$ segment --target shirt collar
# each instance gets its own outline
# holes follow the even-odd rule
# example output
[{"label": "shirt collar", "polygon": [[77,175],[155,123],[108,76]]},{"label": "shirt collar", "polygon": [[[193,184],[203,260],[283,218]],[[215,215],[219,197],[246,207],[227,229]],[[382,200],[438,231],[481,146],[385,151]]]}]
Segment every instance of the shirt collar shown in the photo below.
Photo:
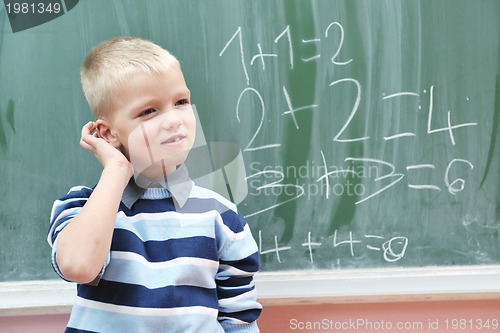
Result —
[{"label": "shirt collar", "polygon": [[[183,163],[178,169],[171,174],[159,185],[165,187],[172,195],[176,208],[179,209],[183,207],[188,199],[193,187],[193,182],[190,178],[186,167]],[[150,186],[152,182],[139,175],[131,178],[122,195],[122,201],[128,209],[132,209],[132,207],[135,203],[145,192],[146,188]],[[137,183],[142,185],[140,187]]]}]

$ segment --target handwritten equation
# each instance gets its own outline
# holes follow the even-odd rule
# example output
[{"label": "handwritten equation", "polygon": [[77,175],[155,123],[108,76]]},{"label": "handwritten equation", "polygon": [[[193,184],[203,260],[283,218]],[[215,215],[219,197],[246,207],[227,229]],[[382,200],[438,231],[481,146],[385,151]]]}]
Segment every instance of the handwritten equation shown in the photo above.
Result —
[{"label": "handwritten equation", "polygon": [[[301,63],[326,61],[327,66],[339,67],[352,66],[356,64],[355,56],[346,55],[345,40],[346,32],[341,22],[333,21],[325,25],[319,36],[295,36],[291,26],[287,25],[274,36],[270,36],[273,42],[266,48],[260,41],[250,52],[246,38],[246,31],[240,26],[229,36],[219,52],[220,59],[236,53],[246,85],[238,97],[235,109],[235,118],[241,124],[242,103],[250,98],[257,102],[258,125],[252,130],[252,134],[243,151],[252,152],[284,148],[277,138],[268,143],[263,133],[268,115],[267,106],[269,102],[264,99],[263,95],[252,83],[250,67],[258,67],[262,74],[279,63],[291,71]],[[454,196],[466,188],[466,179],[452,176],[454,170],[474,169],[474,164],[465,157],[451,158],[444,169],[440,170],[429,160],[406,165],[403,170],[397,168],[394,162],[372,156],[346,156],[343,162],[360,164],[376,168],[377,172],[368,177],[364,176],[362,188],[359,182],[352,185],[351,190],[356,197],[356,206],[379,196],[392,188],[396,188],[404,177],[408,177],[407,188],[414,191],[423,191],[444,192]],[[252,173],[245,178],[256,195],[269,195],[281,199],[247,214],[246,218],[253,217],[289,203],[300,198],[320,195],[329,201],[335,192],[333,180],[341,176],[347,178],[358,175],[352,168],[332,168],[325,153],[322,148],[319,152],[321,161],[315,161],[321,171],[307,177],[296,177],[290,182],[290,174],[285,172],[286,166],[267,166],[263,164],[255,163],[251,166]],[[414,99],[413,105],[418,105],[415,111],[425,115],[426,129],[424,133],[418,133],[411,130],[386,133],[380,138],[385,142],[400,140],[416,139],[420,135],[445,135],[453,148],[457,143],[457,133],[479,125],[476,121],[460,122],[451,110],[447,110],[445,123],[436,124],[435,113],[435,85],[431,84],[428,88],[418,91],[397,91],[382,94],[379,98],[380,103],[390,108],[390,104],[404,99],[406,101]],[[364,116],[360,113],[370,111],[361,109],[360,104],[365,93],[364,88],[359,80],[353,77],[336,77],[332,76],[324,89],[333,93],[336,89],[352,89],[354,100],[348,102],[348,109],[342,114],[348,114],[338,128],[331,130],[329,139],[332,144],[348,144],[358,142],[365,142],[373,138],[369,135],[348,136],[356,118]],[[380,241],[385,237],[374,235],[366,235],[354,240],[352,232],[348,241],[337,242],[336,232],[333,237],[333,247],[344,245],[350,246],[352,256],[355,247],[364,244],[369,251],[380,251],[387,262],[399,261],[405,255],[408,244],[408,238],[400,236],[386,240],[379,246],[369,243],[375,240]],[[318,102],[305,105],[296,105],[288,85],[281,85],[278,97],[283,108],[279,114],[287,121],[292,121],[296,130],[300,132],[301,126],[296,116],[297,112],[317,112],[321,109],[333,109],[334,105],[322,105]],[[259,243],[262,254],[274,254],[281,263],[279,252],[292,250],[290,246],[278,246],[278,236],[274,236],[274,246],[270,249],[262,249],[262,235],[259,231]],[[310,252],[310,262],[314,262],[313,249],[323,244],[310,241],[311,233],[308,241],[303,244]],[[436,183],[422,182],[417,179],[430,179],[419,175],[428,176],[436,172],[440,173],[442,181]],[[420,100],[425,100],[426,110],[422,110]],[[394,244],[398,244],[399,251],[394,250]],[[304,47],[299,53],[296,47]],[[302,54],[299,58],[296,53]]]},{"label": "handwritten equation", "polygon": [[[366,234],[359,238],[350,231],[348,233],[347,239],[341,240],[336,229],[334,233],[325,243],[311,240],[313,237],[310,231],[307,235],[307,241],[301,244],[301,247],[305,249],[309,255],[310,264],[314,264],[314,249],[324,246],[329,246],[334,250],[340,247],[347,247],[352,258],[354,258],[359,246],[363,247],[368,251],[380,252],[386,262],[394,262],[398,261],[404,257],[409,241],[407,237],[399,236],[393,237],[389,239],[383,236],[370,234]],[[292,246],[279,246],[278,236],[274,236],[274,247],[264,249],[263,245],[262,230],[259,230],[259,251],[261,255],[274,254],[278,262],[283,263],[279,253],[292,250]]]}]

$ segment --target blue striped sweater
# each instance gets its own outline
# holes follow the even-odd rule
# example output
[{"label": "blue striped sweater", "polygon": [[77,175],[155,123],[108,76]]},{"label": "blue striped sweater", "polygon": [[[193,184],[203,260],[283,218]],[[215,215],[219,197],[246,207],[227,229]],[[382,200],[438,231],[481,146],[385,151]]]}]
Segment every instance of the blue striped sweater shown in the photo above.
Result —
[{"label": "blue striped sweater", "polygon": [[[214,192],[192,184],[185,199],[172,197],[171,192],[164,188],[153,188],[137,192],[132,181],[126,189],[117,215],[110,253],[101,273],[94,283],[77,285],[77,296],[66,332],[174,332],[178,333],[223,332],[259,332],[256,321],[261,311],[261,306],[256,299],[253,276],[259,269],[258,250],[249,228],[233,204]],[[54,202],[47,241],[52,247],[52,264],[56,272],[64,279],[56,264],[58,234],[76,217],[94,189],[86,187],[73,187],[67,195]]]}]

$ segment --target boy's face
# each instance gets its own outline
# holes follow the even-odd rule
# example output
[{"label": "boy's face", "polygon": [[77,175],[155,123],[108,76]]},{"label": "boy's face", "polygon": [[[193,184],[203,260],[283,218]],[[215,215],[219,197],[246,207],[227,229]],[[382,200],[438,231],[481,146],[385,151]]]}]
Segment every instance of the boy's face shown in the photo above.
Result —
[{"label": "boy's face", "polygon": [[181,69],[177,67],[173,67],[160,74],[136,73],[130,80],[131,84],[117,91],[114,96],[114,104],[109,121],[110,130],[119,142],[123,152],[132,164],[136,175],[140,174],[153,181],[161,180],[174,171],[178,165],[183,163],[194,143],[196,131],[196,121],[190,100],[190,92],[185,82]]}]

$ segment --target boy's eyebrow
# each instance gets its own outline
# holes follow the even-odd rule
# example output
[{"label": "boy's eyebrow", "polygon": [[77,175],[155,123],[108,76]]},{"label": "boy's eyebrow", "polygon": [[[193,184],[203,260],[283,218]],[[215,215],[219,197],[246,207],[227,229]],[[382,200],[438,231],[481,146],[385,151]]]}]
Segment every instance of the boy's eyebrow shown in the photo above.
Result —
[{"label": "boy's eyebrow", "polygon": [[189,96],[191,95],[191,91],[187,88],[183,89],[176,93],[174,96],[181,95],[189,95]]},{"label": "boy's eyebrow", "polygon": [[139,101],[135,101],[134,103],[127,106],[127,111],[132,115],[137,112],[142,111],[146,108],[152,104],[152,98],[143,98]]},{"label": "boy's eyebrow", "polygon": [[[152,96],[148,96],[143,98],[139,101],[131,105],[127,108],[130,113],[132,114],[136,112],[141,111],[155,103],[157,101],[157,97]],[[182,96],[186,96],[190,97],[191,96],[191,92],[187,87],[179,90],[173,94],[173,99],[176,99]]]}]

